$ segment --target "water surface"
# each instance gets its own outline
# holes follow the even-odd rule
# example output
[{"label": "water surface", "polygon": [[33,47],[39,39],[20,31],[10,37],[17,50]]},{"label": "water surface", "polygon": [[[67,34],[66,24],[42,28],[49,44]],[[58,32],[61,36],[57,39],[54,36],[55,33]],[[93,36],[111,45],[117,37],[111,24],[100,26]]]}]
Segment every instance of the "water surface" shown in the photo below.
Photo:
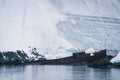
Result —
[{"label": "water surface", "polygon": [[120,69],[118,68],[105,69],[93,68],[89,68],[86,66],[81,66],[65,65],[20,65],[14,66],[16,65],[10,66],[3,65],[5,66],[0,66],[0,80],[120,80],[119,76],[120,72]]}]

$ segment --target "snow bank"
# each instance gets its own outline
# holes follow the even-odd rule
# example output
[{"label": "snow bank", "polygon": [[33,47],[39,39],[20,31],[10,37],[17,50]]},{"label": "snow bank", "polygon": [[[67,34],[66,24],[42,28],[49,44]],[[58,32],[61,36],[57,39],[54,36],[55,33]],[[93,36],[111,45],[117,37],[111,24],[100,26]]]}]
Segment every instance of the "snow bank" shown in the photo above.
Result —
[{"label": "snow bank", "polygon": [[120,52],[119,52],[116,57],[112,58],[110,62],[113,63],[120,63]]}]

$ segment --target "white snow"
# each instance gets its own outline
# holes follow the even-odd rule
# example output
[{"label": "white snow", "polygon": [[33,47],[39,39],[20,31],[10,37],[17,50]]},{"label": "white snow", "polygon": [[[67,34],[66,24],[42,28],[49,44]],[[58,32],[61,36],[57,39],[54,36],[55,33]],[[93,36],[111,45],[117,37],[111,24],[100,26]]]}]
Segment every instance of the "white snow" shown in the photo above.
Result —
[{"label": "white snow", "polygon": [[16,55],[20,58],[20,56],[16,51]]},{"label": "white snow", "polygon": [[120,6],[119,0],[51,0],[51,1],[58,10],[63,13],[68,14],[83,15],[92,16],[96,16],[109,17],[120,18],[119,14]]},{"label": "white snow", "polygon": [[120,52],[116,55],[118,56],[116,56],[109,61],[112,63],[120,63]]},{"label": "white snow", "polygon": [[55,59],[67,57],[72,56],[72,53],[74,52],[68,51],[63,47],[59,47],[58,49],[52,50],[50,49],[46,50],[46,52],[42,54],[43,56],[44,54],[45,58],[50,59]]},{"label": "white snow", "polygon": [[[118,0],[91,0],[93,1],[87,0],[4,0],[4,4],[1,0],[0,3],[0,41],[1,47],[0,45],[0,50],[5,51],[3,50],[10,51],[23,50],[26,52],[28,52],[28,46],[32,46],[37,48],[39,51],[39,53],[45,55],[48,59],[59,58],[67,56],[70,56],[72,52],[67,51],[70,49],[80,50],[84,50],[88,48],[93,47],[97,50],[105,49],[115,49],[120,50],[119,47],[120,41],[119,35],[120,37],[120,15],[119,17],[120,11],[120,4]],[[94,49],[91,49],[86,52],[94,53]],[[58,50],[59,47],[63,47],[65,49]],[[29,54],[27,55],[32,56],[32,55],[28,53]]]},{"label": "white snow", "polygon": [[[66,15],[68,18],[68,19],[62,22],[59,22],[58,29],[65,37],[67,40],[79,49],[82,50],[84,50],[91,47],[91,46],[95,48],[98,51],[103,49],[120,50],[120,48],[118,44],[120,44],[120,26],[119,28],[120,22],[120,15],[119,17],[120,11],[120,1],[118,0],[51,0],[54,5],[59,11],[60,12],[66,14]],[[108,45],[105,45],[106,44]]]},{"label": "white snow", "polygon": [[[6,1],[2,4],[1,0],[0,3],[0,40],[1,38],[0,42],[1,46],[0,45],[0,50],[12,51],[19,50],[24,50],[26,53],[29,45],[37,48],[41,54],[45,53],[47,49],[51,49],[54,53],[58,47],[63,47],[66,49],[74,48],[74,49],[76,48],[58,33],[57,26],[56,26],[59,21],[62,21],[66,19],[65,15],[59,13],[58,11],[52,4],[49,0],[12,0],[4,0]],[[34,56],[32,55],[28,53],[29,56]],[[65,53],[67,52],[62,52]],[[60,56],[59,53],[58,55]],[[54,56],[53,54],[52,56]]]},{"label": "white snow", "polygon": [[90,48],[86,50],[85,51],[86,54],[91,54],[96,52],[97,51],[93,48]]},{"label": "white snow", "polygon": [[[107,18],[97,17],[88,16],[76,15],[68,15],[68,20],[60,22],[59,21],[58,29],[65,38],[76,47],[81,50],[81,49],[84,50],[88,48],[93,47],[98,51],[103,49],[120,50],[120,48],[118,44],[120,44],[120,36],[119,38],[120,34],[120,26],[119,28],[120,19],[114,19],[106,17]],[[74,20],[75,22],[75,23],[72,21],[70,20]]]},{"label": "white snow", "polygon": [[94,54],[96,51],[94,48],[90,48],[86,50],[85,51],[86,54],[90,54],[90,56],[94,56],[93,52]]},{"label": "white snow", "polygon": [[5,55],[2,53],[3,58],[6,59]]}]

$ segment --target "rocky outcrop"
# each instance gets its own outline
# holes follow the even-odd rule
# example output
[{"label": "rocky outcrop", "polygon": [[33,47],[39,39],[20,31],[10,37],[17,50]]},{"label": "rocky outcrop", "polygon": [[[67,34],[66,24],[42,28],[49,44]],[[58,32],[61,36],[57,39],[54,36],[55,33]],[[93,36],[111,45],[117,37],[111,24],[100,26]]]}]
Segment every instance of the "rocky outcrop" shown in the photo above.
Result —
[{"label": "rocky outcrop", "polygon": [[[46,59],[44,58],[45,57],[37,53],[32,52],[31,54],[34,55],[30,57],[30,56],[27,55],[27,53],[25,53],[24,51],[17,50],[16,52],[13,52],[14,51],[0,52],[0,64],[21,64],[21,63],[28,63],[28,62],[37,61],[42,59]],[[33,57],[34,56],[34,57]]]},{"label": "rocky outcrop", "polygon": [[87,64],[88,67],[100,68],[104,68],[108,67],[112,65],[112,63],[110,63],[110,61],[112,57],[113,56],[106,56],[105,58],[92,62]]},{"label": "rocky outcrop", "polygon": [[29,58],[25,52],[23,51],[17,50],[16,52],[10,51],[4,52],[0,52],[0,64],[12,64],[23,63],[29,60]]}]

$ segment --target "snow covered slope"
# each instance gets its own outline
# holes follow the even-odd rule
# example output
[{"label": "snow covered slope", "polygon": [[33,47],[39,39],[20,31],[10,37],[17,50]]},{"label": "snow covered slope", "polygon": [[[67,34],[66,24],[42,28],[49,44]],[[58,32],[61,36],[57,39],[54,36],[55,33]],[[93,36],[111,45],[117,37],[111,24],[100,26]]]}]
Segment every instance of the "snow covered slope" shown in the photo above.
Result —
[{"label": "snow covered slope", "polygon": [[120,36],[120,19],[104,17],[87,16],[75,15],[68,15],[68,20],[59,22],[58,26],[58,30],[62,31],[61,35],[62,33],[66,39],[67,39],[77,47],[77,48],[82,49],[89,49],[87,48],[92,47],[98,50],[107,48],[108,49],[119,50],[120,48],[119,43],[120,45],[120,40],[119,42]]},{"label": "snow covered slope", "polygon": [[120,18],[120,0],[50,0],[52,3],[57,9],[60,13],[64,13],[69,14],[67,13],[72,14],[79,15],[94,16],[105,17],[116,18]]},{"label": "snow covered slope", "polygon": [[[107,49],[116,50],[120,51],[120,31],[120,1],[118,0],[51,0],[52,4],[57,8],[59,12],[67,16],[67,20],[61,21],[58,24],[58,29],[60,32],[68,41],[79,49],[82,50],[88,49],[88,48],[92,47],[98,50],[103,49]],[[59,5],[56,4],[60,3],[59,4]]]},{"label": "snow covered slope", "polygon": [[[77,50],[84,50],[89,48],[92,47],[98,50],[108,48],[106,49],[120,50],[120,45],[119,47],[120,41],[119,42],[120,38],[119,39],[120,33],[120,1],[118,0],[0,0],[0,50],[18,50],[23,50],[27,51],[29,46],[35,47],[39,50],[40,54],[42,54],[46,55],[50,58],[51,58],[58,53],[59,54],[55,57],[67,56],[71,55],[70,52],[71,53]],[[67,54],[68,55],[63,55],[64,53],[69,53]]]},{"label": "snow covered slope", "polygon": [[71,45],[68,41],[58,34],[57,28],[56,25],[59,21],[64,19],[64,16],[58,13],[58,12],[54,6],[53,6],[49,0],[0,0],[0,46],[0,50],[8,50],[12,51],[17,50],[27,50],[29,45],[30,46],[35,47],[39,50],[41,54],[47,53],[49,49],[52,50],[52,53],[56,53],[56,49],[57,51],[60,47],[64,47],[65,51],[64,53],[67,53],[67,50],[75,47]]}]

